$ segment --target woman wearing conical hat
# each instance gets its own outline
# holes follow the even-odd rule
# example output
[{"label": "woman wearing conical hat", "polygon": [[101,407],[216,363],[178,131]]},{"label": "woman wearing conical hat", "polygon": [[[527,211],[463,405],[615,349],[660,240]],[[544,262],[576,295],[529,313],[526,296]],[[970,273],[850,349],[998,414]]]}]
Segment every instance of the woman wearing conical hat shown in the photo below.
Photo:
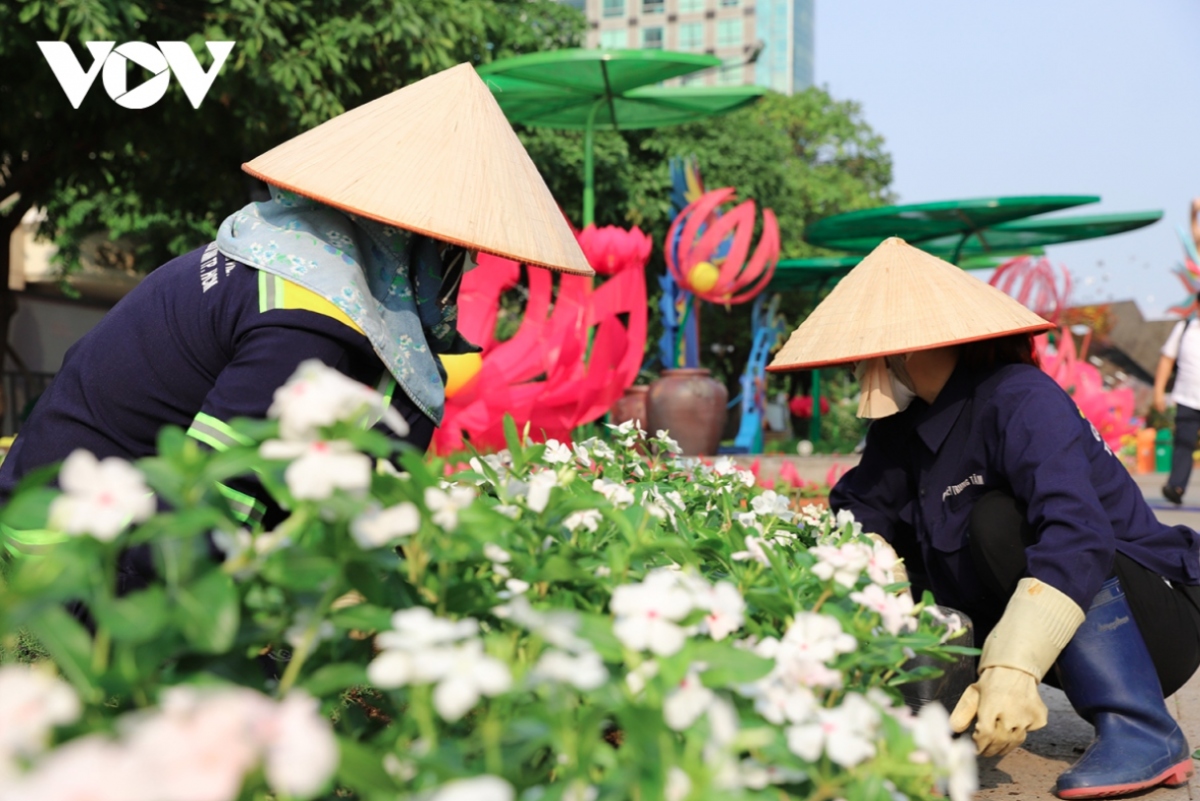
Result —
[{"label": "woman wearing conical hat", "polygon": [[928,588],[938,603],[965,611],[984,637],[977,680],[958,701],[950,722],[961,732],[974,721],[974,740],[981,755],[1005,754],[1048,720],[1036,686],[1043,680],[1060,685],[1076,710],[1096,727],[1096,740],[1078,762],[1059,777],[1055,793],[1064,799],[1101,797],[1185,782],[1192,772],[1189,746],[1163,701],[1190,678],[1200,661],[1200,535],[1186,527],[1159,524],[1132,478],[1063,389],[1037,367],[1031,336],[1052,326],[1005,294],[898,239],[888,239],[862,261],[795,331],[768,369],[782,371],[837,365],[855,366],[863,386],[859,415],[873,419],[861,461],[831,491],[832,508],[851,511],[867,531],[877,533],[904,557],[916,596]]},{"label": "woman wearing conical hat", "polygon": [[[473,350],[456,332],[457,285],[477,250],[564,272],[593,274],[551,194],[490,93],[469,65],[463,64],[351,110],[244,164],[245,171],[269,184],[271,200],[248,205],[224,220],[215,241],[156,269],[68,353],[60,372],[38,403],[0,469],[0,504],[24,474],[85,448],[97,457],[140,458],[154,453],[159,429],[174,424],[208,447],[222,449],[239,442],[228,422],[237,417],[265,418],[275,392],[305,361],[315,359],[367,385],[381,386],[406,424],[408,442],[424,450],[443,412],[445,374],[438,356]],[[252,526],[269,508],[258,485],[250,479],[228,488],[231,505]],[[21,532],[7,531],[0,543],[21,549]]]}]

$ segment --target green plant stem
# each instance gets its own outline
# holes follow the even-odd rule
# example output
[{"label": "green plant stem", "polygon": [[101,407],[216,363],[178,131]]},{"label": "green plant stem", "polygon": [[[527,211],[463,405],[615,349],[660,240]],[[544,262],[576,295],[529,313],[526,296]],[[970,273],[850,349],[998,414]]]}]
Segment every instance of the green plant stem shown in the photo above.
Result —
[{"label": "green plant stem", "polygon": [[813,613],[819,612],[822,606],[832,595],[832,590],[826,588],[818,598],[811,610]]},{"label": "green plant stem", "polygon": [[320,626],[332,603],[340,594],[339,589],[341,584],[340,576],[332,582],[319,603],[314,614],[304,632],[300,642],[293,653],[279,685],[279,695],[284,696],[296,682],[304,663],[310,655],[315,645]]},{"label": "green plant stem", "polygon": [[429,748],[429,754],[436,752],[438,745],[438,737],[436,725],[433,719],[429,685],[412,686],[410,694],[412,701],[410,706],[416,719],[421,738],[425,741]]},{"label": "green plant stem", "polygon": [[501,726],[500,722],[496,717],[495,708],[496,704],[494,702],[489,705],[488,713],[481,727],[481,732],[483,737],[485,753],[485,764],[488,772],[497,775],[503,773],[503,759],[500,746]]}]

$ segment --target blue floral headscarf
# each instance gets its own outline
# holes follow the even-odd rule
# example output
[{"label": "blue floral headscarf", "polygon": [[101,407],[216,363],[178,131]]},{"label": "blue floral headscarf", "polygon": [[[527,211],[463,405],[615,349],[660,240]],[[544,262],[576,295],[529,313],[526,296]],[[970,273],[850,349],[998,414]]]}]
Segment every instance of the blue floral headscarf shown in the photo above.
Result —
[{"label": "blue floral headscarf", "polygon": [[438,425],[443,417],[445,371],[437,355],[479,351],[458,334],[455,294],[441,292],[445,272],[436,240],[356,216],[271,185],[271,200],[249,204],[223,221],[218,232],[218,249],[228,258],[299,284],[335,304],[363,330],[384,364],[408,398]]}]

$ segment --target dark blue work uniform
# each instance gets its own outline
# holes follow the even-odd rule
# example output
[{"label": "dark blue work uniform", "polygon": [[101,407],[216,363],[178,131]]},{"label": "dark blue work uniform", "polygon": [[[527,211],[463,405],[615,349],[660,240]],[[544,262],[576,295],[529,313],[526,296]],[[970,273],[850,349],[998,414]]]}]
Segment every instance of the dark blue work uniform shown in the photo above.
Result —
[{"label": "dark blue work uniform", "polygon": [[1025,550],[1026,574],[1059,589],[1086,611],[1104,580],[1112,574],[1117,553],[1178,585],[1200,585],[1200,544],[1197,533],[1186,527],[1160,524],[1135,482],[1071,399],[1049,376],[1033,366],[1016,364],[976,373],[960,365],[931,405],[917,398],[904,412],[872,423],[861,463],[845,475],[831,493],[831,507],[850,510],[868,531],[877,532],[892,543],[913,569],[915,586],[931,589],[938,603],[963,610],[989,630],[1004,610],[983,588],[968,546],[971,514],[975,502],[996,489],[1009,494],[1023,509],[1034,540]]},{"label": "dark blue work uniform", "polygon": [[[151,273],[66,354],[62,368],[34,408],[0,469],[0,501],[5,501],[22,475],[40,466],[61,461],[79,447],[100,457],[117,456],[130,460],[155,454],[158,431],[169,424],[187,429],[190,436],[218,450],[238,442],[238,435],[226,423],[237,417],[265,418],[276,389],[287,381],[302,361],[315,358],[363,383],[376,387],[388,376],[364,333],[331,303],[294,284],[219,255],[214,244],[176,258]],[[429,445],[434,425],[401,391],[395,391],[391,401],[411,426],[408,441],[422,450]],[[228,489],[228,499],[249,523],[260,519],[266,508],[254,481]]]}]

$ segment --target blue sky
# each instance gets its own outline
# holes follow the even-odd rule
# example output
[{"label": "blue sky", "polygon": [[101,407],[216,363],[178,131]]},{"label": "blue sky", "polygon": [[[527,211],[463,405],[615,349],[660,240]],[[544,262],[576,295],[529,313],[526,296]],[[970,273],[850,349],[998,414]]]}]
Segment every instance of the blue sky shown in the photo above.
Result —
[{"label": "blue sky", "polygon": [[1146,316],[1159,319],[1185,292],[1171,272],[1183,255],[1174,227],[1186,224],[1191,197],[1200,196],[1200,1],[1183,0],[815,0],[815,79],[836,97],[860,101],[866,121],[884,136],[894,160],[894,190],[902,203],[1014,194],[1097,194],[1103,201],[1068,213],[1081,214],[1162,209],[1164,220],[1135,233],[1048,249],[1048,257],[1071,270],[1075,283],[1072,302],[1135,299]]}]

